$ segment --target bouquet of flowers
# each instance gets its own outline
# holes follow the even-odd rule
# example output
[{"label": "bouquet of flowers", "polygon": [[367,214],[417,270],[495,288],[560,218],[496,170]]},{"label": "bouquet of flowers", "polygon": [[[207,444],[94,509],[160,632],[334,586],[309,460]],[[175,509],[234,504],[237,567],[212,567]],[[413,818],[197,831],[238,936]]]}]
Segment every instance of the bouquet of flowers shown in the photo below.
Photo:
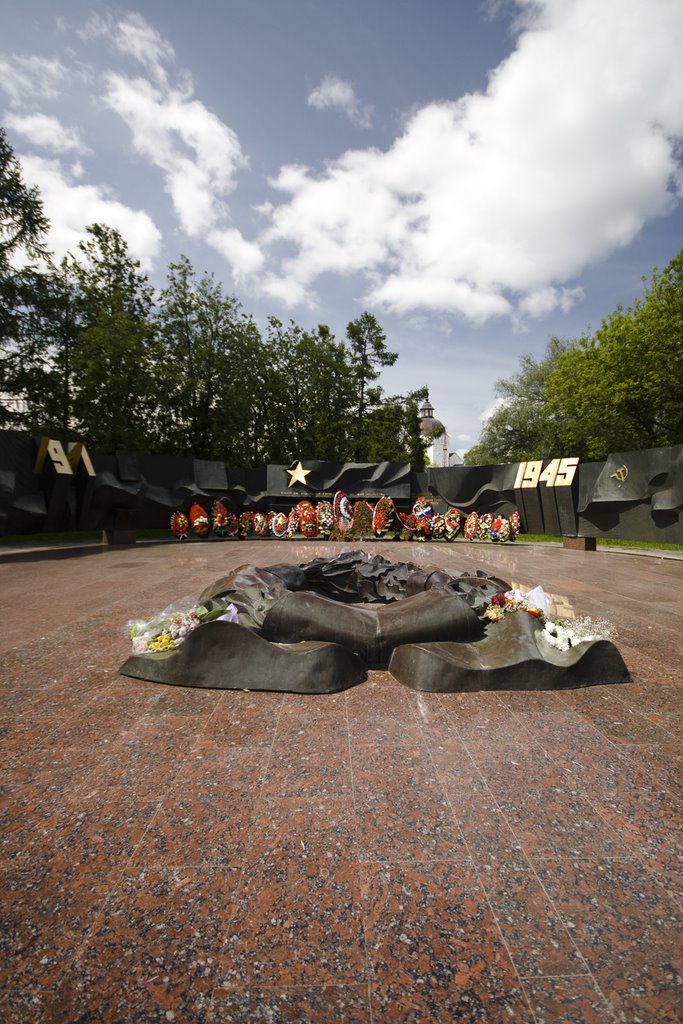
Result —
[{"label": "bouquet of flowers", "polygon": [[133,654],[159,653],[173,651],[200,625],[211,620],[238,622],[238,611],[232,603],[210,611],[204,605],[198,605],[189,597],[170,605],[161,612],[147,620],[132,620],[127,623],[126,629],[133,646]]},{"label": "bouquet of flowers", "polygon": [[512,612],[523,611],[537,618],[541,618],[544,622],[549,615],[552,603],[552,596],[546,593],[542,587],[538,586],[527,592],[516,589],[494,595],[485,613],[486,617],[493,622],[499,621],[506,614]]},{"label": "bouquet of flowers", "polygon": [[546,621],[542,635],[549,644],[559,650],[565,651],[583,642],[602,640],[612,640],[615,634],[615,630],[612,624],[605,620],[593,620],[588,617],[582,617],[577,619],[569,620]]}]

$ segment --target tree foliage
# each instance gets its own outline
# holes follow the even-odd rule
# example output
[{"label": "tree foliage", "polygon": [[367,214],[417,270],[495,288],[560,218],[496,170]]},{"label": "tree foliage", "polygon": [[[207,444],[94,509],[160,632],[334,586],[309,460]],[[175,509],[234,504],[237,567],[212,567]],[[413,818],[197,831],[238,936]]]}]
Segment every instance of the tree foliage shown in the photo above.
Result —
[{"label": "tree foliage", "polygon": [[155,377],[159,354],[151,317],[153,292],[137,261],[130,256],[126,242],[118,231],[100,223],[87,228],[88,237],[79,243],[77,255],[66,257],[63,266],[67,279],[74,288],[77,337],[72,361],[75,384],[73,395],[73,427],[96,449],[106,451],[115,449],[144,450],[154,446],[157,433],[158,390]]},{"label": "tree foliage", "polygon": [[388,350],[384,333],[374,316],[366,311],[358,318],[347,325],[346,333],[350,349],[350,361],[355,393],[355,412],[351,426],[351,434],[353,449],[353,460],[357,462],[368,461],[370,441],[368,414],[380,406],[382,394],[381,387],[370,387],[380,376],[381,368],[394,365],[398,357],[398,353]]},{"label": "tree foliage", "polygon": [[549,408],[564,420],[564,442],[575,454],[594,459],[602,459],[611,451],[625,451],[672,445],[683,442],[683,253],[683,249],[662,272],[654,270],[644,296],[627,309],[619,307],[605,320],[593,336],[584,338],[561,355],[547,383]]},{"label": "tree foliage", "polygon": [[[76,249],[57,268],[48,261],[39,267],[34,264],[47,255],[43,239],[48,226],[37,190],[28,188],[5,137],[0,130],[0,368],[2,375],[0,425],[49,434],[66,442],[81,440],[100,452],[122,449],[181,454],[242,466],[290,462],[295,458],[350,461],[410,460],[418,470],[424,465],[425,440],[421,437],[418,404],[426,391],[386,398],[378,382],[381,370],[397,361],[376,318],[367,311],[348,323],[345,341],[337,341],[325,323],[309,329],[269,317],[264,333],[210,274],[198,274],[183,255],[169,266],[166,285],[157,295],[117,229],[93,223]],[[18,272],[10,259],[22,253],[29,262]]]},{"label": "tree foliage", "polygon": [[3,384],[0,399],[0,426],[14,426],[21,423],[21,415],[16,398],[30,383],[30,365],[23,367],[20,352],[23,342],[38,347],[32,340],[36,327],[35,302],[44,297],[43,276],[35,265],[49,256],[44,238],[49,227],[37,189],[28,187],[24,180],[21,167],[14,155],[4,130],[0,127],[0,373]]},{"label": "tree foliage", "polygon": [[485,422],[479,443],[467,452],[464,460],[466,465],[501,464],[558,455],[563,444],[564,422],[562,414],[550,407],[547,392],[547,383],[554,370],[559,358],[569,347],[569,343],[553,336],[548,343],[544,356],[538,360],[527,354],[521,357],[519,372],[508,379],[499,379],[494,390],[501,404]]},{"label": "tree foliage", "polygon": [[522,356],[520,373],[497,383],[496,392],[502,404],[484,424],[479,444],[466,453],[465,464],[486,464],[572,455],[595,460],[604,459],[609,453],[673,445],[683,443],[683,249],[662,272],[655,268],[642,296],[626,309],[619,307],[604,320],[596,332],[569,343],[552,338],[544,356],[539,362],[528,356]]}]

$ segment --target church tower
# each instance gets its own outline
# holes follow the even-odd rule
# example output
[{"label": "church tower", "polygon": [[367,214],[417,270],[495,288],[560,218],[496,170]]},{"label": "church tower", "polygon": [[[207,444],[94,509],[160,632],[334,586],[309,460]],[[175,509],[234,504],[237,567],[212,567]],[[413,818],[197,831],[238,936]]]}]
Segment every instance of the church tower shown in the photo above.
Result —
[{"label": "church tower", "polygon": [[450,436],[445,429],[444,425],[434,415],[434,409],[427,395],[419,412],[421,419],[420,429],[423,438],[431,438],[432,434],[439,429],[443,430],[439,437],[433,438],[430,445],[426,450],[426,456],[432,466],[439,467],[447,467],[449,463]]}]

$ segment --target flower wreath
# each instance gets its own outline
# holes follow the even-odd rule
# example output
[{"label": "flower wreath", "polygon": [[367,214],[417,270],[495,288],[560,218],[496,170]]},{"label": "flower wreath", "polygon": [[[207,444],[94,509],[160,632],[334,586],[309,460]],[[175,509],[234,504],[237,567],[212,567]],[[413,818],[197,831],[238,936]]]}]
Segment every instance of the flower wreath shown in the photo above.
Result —
[{"label": "flower wreath", "polygon": [[190,528],[190,524],[187,516],[183,512],[177,511],[172,514],[170,521],[171,529],[174,536],[181,540],[187,538]]},{"label": "flower wreath", "polygon": [[447,541],[453,541],[460,530],[461,522],[461,514],[459,510],[455,508],[449,508],[444,516],[445,533]]},{"label": "flower wreath", "polygon": [[255,512],[254,515],[253,525],[254,533],[259,536],[264,536],[268,533],[270,524],[269,519],[269,514],[261,512]]},{"label": "flower wreath", "polygon": [[373,512],[372,525],[373,532],[380,535],[387,529],[395,513],[395,509],[393,501],[390,496],[382,496],[376,504]]},{"label": "flower wreath", "polygon": [[253,532],[254,520],[254,514],[249,511],[243,511],[239,517],[239,535],[244,538]]},{"label": "flower wreath", "polygon": [[489,539],[489,532],[494,518],[491,513],[484,513],[479,517],[479,521],[477,529],[477,539],[484,540]]},{"label": "flower wreath", "polygon": [[189,518],[192,530],[197,536],[204,537],[209,533],[209,518],[204,508],[197,503],[193,503],[189,511]]},{"label": "flower wreath", "polygon": [[468,540],[473,540],[476,538],[478,533],[479,517],[476,512],[471,512],[466,517],[463,529],[463,536]]},{"label": "flower wreath", "polygon": [[418,517],[412,512],[404,515],[396,509],[396,514],[403,528],[412,533],[417,532],[419,525]]},{"label": "flower wreath", "polygon": [[334,525],[334,510],[332,505],[328,500],[324,500],[318,503],[316,511],[318,528],[318,532],[324,536],[328,536]]},{"label": "flower wreath", "polygon": [[412,511],[419,519],[425,518],[431,516],[432,512],[432,507],[428,500],[424,496],[419,496],[413,506]]},{"label": "flower wreath", "polygon": [[286,536],[288,539],[292,539],[298,530],[300,523],[300,516],[298,507],[294,506],[290,511],[287,519]]},{"label": "flower wreath", "polygon": [[432,537],[435,539],[440,539],[445,536],[446,530],[445,516],[441,514],[437,514],[432,517],[431,525]]},{"label": "flower wreath", "polygon": [[511,531],[510,522],[506,517],[495,517],[489,530],[489,537],[494,542],[505,542],[509,540]]},{"label": "flower wreath", "polygon": [[228,521],[228,510],[224,504],[219,500],[214,500],[211,510],[211,528],[213,532],[219,535],[223,535],[226,533]]},{"label": "flower wreath", "polygon": [[513,510],[510,514],[509,518],[510,530],[510,539],[514,541],[521,529],[521,520],[519,512],[517,510]]},{"label": "flower wreath", "polygon": [[308,538],[312,538],[316,536],[318,532],[318,524],[316,511],[313,505],[310,501],[305,500],[300,502],[297,507],[299,518],[299,527],[303,535]]},{"label": "flower wreath", "polygon": [[287,532],[288,520],[288,516],[282,512],[278,512],[273,515],[271,525],[271,529],[274,536],[279,539],[284,538]]},{"label": "flower wreath", "polygon": [[335,521],[341,526],[339,520],[344,519],[350,524],[353,518],[353,511],[351,503],[344,491],[340,490],[334,494],[333,504]]}]

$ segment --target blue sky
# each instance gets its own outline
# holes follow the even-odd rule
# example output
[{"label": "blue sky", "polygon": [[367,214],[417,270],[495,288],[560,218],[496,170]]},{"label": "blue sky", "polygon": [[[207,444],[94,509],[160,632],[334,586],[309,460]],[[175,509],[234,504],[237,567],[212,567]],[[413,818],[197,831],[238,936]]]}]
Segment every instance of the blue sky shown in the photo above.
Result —
[{"label": "blue sky", "polygon": [[3,0],[0,45],[0,117],[29,182],[39,185],[52,226],[50,242],[56,256],[74,250],[86,224],[99,220],[119,228],[155,284],[162,287],[168,263],[185,253],[199,272],[211,271],[262,325],[270,314],[308,326],[325,323],[341,338],[348,322],[366,309],[374,313],[400,359],[381,379],[389,394],[425,385],[458,450],[476,444],[483,416],[493,407],[495,381],[516,371],[521,353],[541,355],[551,335],[575,338],[642,293],[641,276],[667,264],[683,245],[681,142],[683,138],[683,4],[678,0],[261,0],[146,0],[126,6],[82,0]]}]

